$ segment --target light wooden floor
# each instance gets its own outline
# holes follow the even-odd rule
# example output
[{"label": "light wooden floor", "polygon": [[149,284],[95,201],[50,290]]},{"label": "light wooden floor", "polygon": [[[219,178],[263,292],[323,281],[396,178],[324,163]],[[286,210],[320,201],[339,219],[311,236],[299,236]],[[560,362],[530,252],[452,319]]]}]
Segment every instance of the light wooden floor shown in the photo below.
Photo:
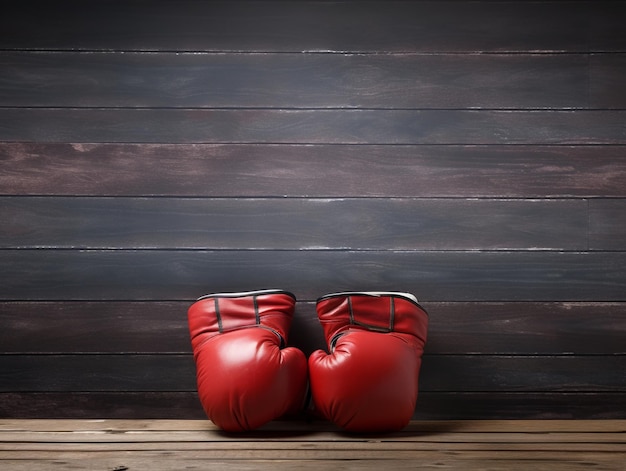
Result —
[{"label": "light wooden floor", "polygon": [[373,436],[347,435],[324,423],[276,422],[251,434],[236,435],[221,433],[209,421],[187,420],[0,420],[0,471],[74,470],[130,471],[143,470],[151,471],[197,469],[206,470],[322,470],[383,469],[504,470],[508,471],[525,470],[626,470],[626,420],[548,421],[415,421],[401,433]]}]

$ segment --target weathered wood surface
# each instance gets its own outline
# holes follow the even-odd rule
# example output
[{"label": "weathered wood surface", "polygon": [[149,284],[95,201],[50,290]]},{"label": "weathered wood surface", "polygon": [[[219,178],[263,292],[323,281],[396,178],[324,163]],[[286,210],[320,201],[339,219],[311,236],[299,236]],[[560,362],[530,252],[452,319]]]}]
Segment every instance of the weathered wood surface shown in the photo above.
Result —
[{"label": "weathered wood surface", "polygon": [[520,146],[496,145],[478,146],[458,145],[432,146],[360,145],[124,144],[96,144],[25,142],[18,143],[0,142],[0,193],[6,195],[125,196],[296,197],[486,197],[532,198],[575,197],[626,197],[626,149],[625,145],[603,146],[591,145],[557,146],[528,145]]},{"label": "weathered wood surface", "polygon": [[626,246],[626,225],[621,217],[626,211],[626,199],[585,200],[527,199],[516,200],[380,198],[376,199],[320,198],[277,199],[273,198],[104,198],[0,197],[0,219],[6,223],[0,230],[0,248],[163,249],[275,249],[298,250],[316,249],[387,250],[557,250],[580,251],[623,250]]},{"label": "weathered wood surface", "polygon": [[[626,396],[623,392],[583,392],[579,391],[509,392],[486,391],[482,392],[449,392],[421,392],[414,415],[415,419],[446,420],[450,418],[472,420],[482,420],[486,417],[505,417],[509,419],[585,419],[618,419],[624,416],[624,407]],[[0,393],[0,412],[3,417],[34,418],[65,418],[88,419],[99,417],[126,419],[131,418],[206,419],[195,391],[119,391],[109,392],[67,392],[12,392]]]},{"label": "weathered wood surface", "polygon": [[[608,356],[587,356],[577,357],[572,355],[552,356],[442,355],[425,355],[420,375],[420,390],[424,392],[533,392],[537,391],[554,392],[613,392],[618,393],[626,388],[626,357],[622,355]],[[83,355],[20,355],[0,356],[0,378],[2,382],[0,392],[22,391],[33,392],[66,392],[79,391],[86,392],[141,391],[195,391],[195,368],[192,355],[99,354]]]},{"label": "weathered wood surface", "polygon": [[0,219],[8,223],[0,232],[0,248],[57,248],[226,249],[339,250],[508,250],[532,248],[536,250],[587,250],[589,231],[597,236],[593,249],[602,249],[601,239],[606,239],[612,248],[618,246],[612,234],[601,234],[614,227],[611,219],[615,212],[626,211],[626,200],[611,200],[606,217],[602,218],[604,205],[594,203],[594,218],[591,225],[587,200],[490,200],[374,199],[278,199],[274,198],[260,199],[84,198],[28,198],[0,197]]},{"label": "weathered wood surface", "polygon": [[382,55],[352,54],[297,54],[125,53],[35,53],[21,52],[0,52],[0,83],[12,84],[0,92],[0,105],[25,107],[163,107],[186,108],[236,107],[253,108],[473,108],[604,108],[604,97],[611,96],[610,108],[623,108],[624,101],[614,101],[613,87],[622,88],[616,79],[626,75],[624,60],[620,56],[592,57],[584,54],[560,55],[537,55],[499,54],[462,56],[405,54]]},{"label": "weathered wood surface", "polygon": [[311,301],[327,293],[350,290],[400,290],[412,292],[422,301],[624,301],[626,290],[626,252],[467,251],[325,250],[107,250],[54,250],[20,249],[0,251],[0,259],[5,279],[0,287],[0,301],[43,300],[192,300],[208,292],[240,291],[271,287],[292,291],[299,300]]},{"label": "weathered wood surface", "polygon": [[[0,417],[136,417],[201,418],[186,324],[186,309],[197,296],[210,292],[274,287],[292,290],[299,300],[289,341],[308,353],[326,345],[313,307],[317,296],[344,289],[398,289],[414,292],[431,314],[417,418],[625,418],[626,194],[626,67],[625,2],[373,1],[257,1],[179,2],[127,0],[38,2],[25,0],[5,2],[0,20],[0,376]],[[231,464],[257,468],[261,461],[245,463],[232,456]]]},{"label": "weathered wood surface", "polygon": [[142,1],[92,1],[88,5],[76,0],[63,1],[62,8],[30,0],[10,1],[1,19],[0,28],[7,33],[0,38],[0,49],[89,50],[198,51],[237,52],[245,51],[314,52],[401,52],[410,51],[443,53],[497,51],[504,52],[623,51],[626,47],[623,26],[626,14],[622,2],[604,1],[480,2],[454,1],[386,1],[383,9],[377,1],[363,2],[344,1],[334,2],[302,1],[288,3],[277,1],[222,1],[198,2],[191,0],[179,1],[174,11],[166,0],[154,1],[147,12]]},{"label": "weathered wood surface", "polygon": [[68,420],[1,420],[0,425],[0,464],[9,471],[63,469],[94,469],[125,470],[146,469],[163,470],[199,467],[203,469],[318,469],[322,468],[345,469],[409,469],[434,467],[459,470],[527,469],[529,461],[541,469],[562,470],[596,469],[617,471],[624,469],[623,455],[626,451],[626,425],[623,420],[568,421],[414,421],[402,432],[384,435],[348,435],[324,423],[274,422],[255,432],[238,435],[222,433],[206,420],[176,421],[171,420],[133,421],[99,420],[84,421]]},{"label": "weathered wood surface", "polygon": [[522,145],[572,145],[576,144],[621,145],[626,141],[626,111],[569,110],[531,111],[505,110],[383,110],[357,109],[347,110],[325,109],[320,110],[270,109],[187,109],[135,108],[131,109],[35,108],[5,108],[0,116],[0,139],[6,141],[34,141],[83,143],[104,142],[131,143],[152,143],[343,144],[447,145],[460,144],[482,145],[497,144]]},{"label": "weathered wood surface", "polygon": [[555,54],[424,55],[413,53],[379,54],[328,54],[242,53],[238,54],[192,53],[155,53],[129,52],[122,55],[109,52],[69,52],[47,53],[0,51],[0,82],[8,85],[0,90],[0,105],[7,107],[141,107],[208,108],[240,107],[245,108],[351,108],[520,109],[620,109],[626,106],[626,97],[622,85],[626,76],[626,61],[622,55]]},{"label": "weathered wood surface", "polygon": [[[430,312],[428,341],[425,348],[428,354],[569,355],[590,355],[602,352],[607,355],[626,355],[626,303],[586,302],[421,302],[425,309]],[[5,353],[52,354],[108,353],[178,354],[191,352],[186,314],[191,301],[108,301],[104,302],[76,301],[37,301],[7,302],[0,304],[1,342]],[[289,337],[290,343],[309,353],[318,348],[327,348],[313,302],[298,302]]]}]

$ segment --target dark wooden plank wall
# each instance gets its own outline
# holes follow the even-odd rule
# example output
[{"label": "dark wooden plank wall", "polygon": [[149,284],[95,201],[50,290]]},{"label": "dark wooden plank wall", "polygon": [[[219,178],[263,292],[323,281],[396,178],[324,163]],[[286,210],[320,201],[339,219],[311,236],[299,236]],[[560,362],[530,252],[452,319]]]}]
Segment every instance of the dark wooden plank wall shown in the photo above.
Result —
[{"label": "dark wooden plank wall", "polygon": [[437,1],[429,2],[277,1],[64,1],[44,3],[21,0],[3,4],[0,28],[0,412],[3,417],[201,417],[186,324],[186,309],[197,296],[214,291],[277,287],[293,291],[299,300],[290,342],[309,352],[325,345],[313,308],[316,297],[337,290],[397,289],[415,293],[431,314],[430,335],[422,373],[417,418],[626,418],[626,86],[626,2]]}]

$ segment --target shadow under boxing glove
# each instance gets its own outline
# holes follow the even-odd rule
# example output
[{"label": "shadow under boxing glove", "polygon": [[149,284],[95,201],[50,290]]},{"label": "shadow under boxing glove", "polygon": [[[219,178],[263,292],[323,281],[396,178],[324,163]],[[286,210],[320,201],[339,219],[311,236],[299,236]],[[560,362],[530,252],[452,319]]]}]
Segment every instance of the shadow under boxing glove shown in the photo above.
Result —
[{"label": "shadow under boxing glove", "polygon": [[317,300],[317,314],[322,325],[330,354],[318,349],[309,356],[309,371],[311,392],[316,414],[351,432],[387,432],[400,430],[408,424],[414,413],[418,392],[418,379],[422,355],[427,335],[428,315],[412,294],[392,292],[345,292],[329,294]]},{"label": "shadow under boxing glove", "polygon": [[188,321],[196,368],[199,399],[209,419],[222,429],[231,432],[253,430],[272,420],[288,414],[295,414],[303,408],[307,392],[307,361],[303,352],[293,347],[286,347],[288,332],[294,312],[295,298],[291,293],[280,290],[261,290],[247,292],[210,294],[200,298],[188,309]]}]

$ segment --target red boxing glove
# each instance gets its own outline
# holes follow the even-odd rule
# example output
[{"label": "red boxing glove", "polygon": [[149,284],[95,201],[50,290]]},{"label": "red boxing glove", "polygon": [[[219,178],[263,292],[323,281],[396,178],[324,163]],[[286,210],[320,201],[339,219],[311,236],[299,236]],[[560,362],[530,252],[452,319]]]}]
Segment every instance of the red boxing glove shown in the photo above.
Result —
[{"label": "red boxing glove", "polygon": [[200,401],[209,419],[225,431],[242,431],[255,429],[272,420],[284,415],[298,412],[303,407],[307,388],[307,361],[302,351],[292,347],[284,348],[295,307],[295,297],[289,292],[278,290],[263,290],[248,292],[211,294],[200,298],[188,309],[188,320],[197,374],[197,384]]},{"label": "red boxing glove", "polygon": [[309,359],[310,384],[313,401],[317,413],[344,429],[353,432],[381,432],[396,431],[405,427],[413,416],[418,393],[418,379],[423,350],[427,335],[428,316],[412,294],[391,292],[349,292],[329,294],[317,300],[317,311],[331,354],[319,350],[312,353]]}]

